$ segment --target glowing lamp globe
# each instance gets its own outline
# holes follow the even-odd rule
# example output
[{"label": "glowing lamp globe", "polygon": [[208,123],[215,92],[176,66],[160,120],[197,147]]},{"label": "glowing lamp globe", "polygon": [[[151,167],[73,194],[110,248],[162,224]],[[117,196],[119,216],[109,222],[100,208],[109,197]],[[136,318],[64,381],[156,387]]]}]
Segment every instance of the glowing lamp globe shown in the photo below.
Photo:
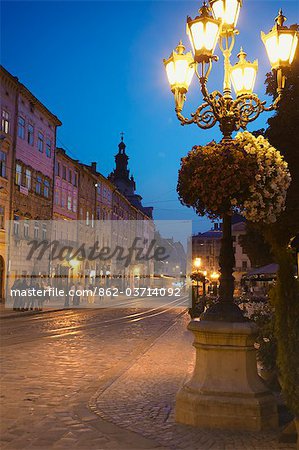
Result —
[{"label": "glowing lamp globe", "polygon": [[237,97],[246,94],[251,94],[253,91],[257,72],[258,66],[258,61],[256,60],[252,63],[246,60],[246,54],[241,47],[240,53],[238,55],[239,61],[235,65],[231,67],[230,72],[231,81],[235,91]]},{"label": "glowing lamp globe", "polygon": [[201,14],[194,19],[187,17],[187,24],[186,28],[187,34],[190,40],[194,56],[194,59],[196,62],[209,61],[213,55],[218,40],[220,28],[220,20],[214,19],[211,14],[210,9],[204,1],[204,3],[201,9],[200,7],[199,14]]},{"label": "glowing lamp globe", "polygon": [[286,19],[286,18],[283,14],[281,9],[278,15],[275,20],[275,24],[268,34],[261,32],[261,37],[266,49],[271,65],[272,69],[277,69],[290,66],[294,58],[295,53],[298,42],[298,36],[297,25],[293,25],[289,27],[283,25]]},{"label": "glowing lamp globe", "polygon": [[198,257],[194,259],[194,267],[199,268],[201,265],[201,259],[202,258]]},{"label": "glowing lamp globe", "polygon": [[227,32],[232,31],[235,29],[238,19],[240,11],[242,4],[242,0],[210,0],[209,4],[212,10],[214,18],[221,20],[222,32]]},{"label": "glowing lamp globe", "polygon": [[169,58],[163,60],[166,71],[168,79],[172,91],[173,93],[176,89],[183,93],[187,92],[191,82],[194,74],[193,57],[191,52],[184,53],[185,48],[181,40],[175,51],[173,51]]}]

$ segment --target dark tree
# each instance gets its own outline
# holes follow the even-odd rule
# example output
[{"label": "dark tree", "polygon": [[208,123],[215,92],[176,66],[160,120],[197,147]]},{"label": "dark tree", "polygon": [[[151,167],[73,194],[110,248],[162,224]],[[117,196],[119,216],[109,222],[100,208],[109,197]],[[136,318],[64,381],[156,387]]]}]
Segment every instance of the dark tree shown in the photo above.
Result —
[{"label": "dark tree", "polygon": [[[288,71],[285,89],[277,110],[273,117],[268,120],[268,127],[265,132],[265,135],[273,146],[279,150],[288,163],[292,181],[287,194],[286,209],[282,214],[276,223],[271,226],[266,232],[267,239],[271,241],[272,246],[278,245],[280,246],[287,245],[291,237],[295,235],[299,230],[299,126],[299,46],[297,50],[292,66]],[[273,74],[267,74],[266,81],[266,92],[274,98],[276,97],[275,79]]]},{"label": "dark tree", "polygon": [[244,251],[248,256],[253,267],[258,267],[266,265],[274,262],[274,260],[271,252],[270,245],[266,241],[261,231],[254,224],[248,223],[246,225],[246,234],[240,236],[240,242],[242,247]]},{"label": "dark tree", "polygon": [[[295,277],[294,268],[295,259],[287,246],[291,238],[297,234],[299,229],[299,132],[298,128],[299,120],[299,51],[298,46],[293,65],[287,75],[286,88],[276,114],[268,120],[268,127],[265,134],[273,146],[277,148],[283,155],[288,163],[292,179],[287,195],[286,209],[279,218],[277,222],[264,230],[265,237],[270,244],[275,258],[279,265],[279,270],[277,276],[277,282],[271,293],[271,298],[275,308],[275,333],[278,354],[277,363],[279,370],[282,389],[288,406],[295,416],[299,418],[299,374],[298,370],[299,358],[298,346],[299,342],[299,283]],[[266,80],[268,94],[275,96],[274,78],[269,73]]]}]

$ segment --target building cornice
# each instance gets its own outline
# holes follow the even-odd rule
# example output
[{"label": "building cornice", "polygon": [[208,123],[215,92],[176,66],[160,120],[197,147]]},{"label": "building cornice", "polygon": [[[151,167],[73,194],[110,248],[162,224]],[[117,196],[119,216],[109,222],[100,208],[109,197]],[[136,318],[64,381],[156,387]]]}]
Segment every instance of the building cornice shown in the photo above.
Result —
[{"label": "building cornice", "polygon": [[51,112],[42,102],[38,100],[26,86],[20,82],[18,78],[14,76],[9,72],[1,65],[0,68],[1,75],[12,82],[16,89],[25,97],[36,107],[47,116],[48,119],[52,121],[55,126],[61,126],[62,122],[58,118],[58,117]]}]

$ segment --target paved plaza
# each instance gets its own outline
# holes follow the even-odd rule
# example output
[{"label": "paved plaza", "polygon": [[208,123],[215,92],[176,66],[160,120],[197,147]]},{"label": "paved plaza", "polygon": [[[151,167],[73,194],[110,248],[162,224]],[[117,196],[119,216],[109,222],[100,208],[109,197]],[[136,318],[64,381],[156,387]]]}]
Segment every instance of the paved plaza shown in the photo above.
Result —
[{"label": "paved plaza", "polygon": [[223,449],[227,450],[260,449],[295,449],[291,444],[278,444],[277,432],[255,433],[212,431],[175,424],[174,419],[175,394],[191,372],[194,362],[194,352],[191,334],[186,329],[189,318],[183,307],[174,307],[162,312],[158,310],[150,312],[137,307],[127,308],[78,311],[73,310],[1,319],[1,404],[1,450],[22,449],[175,449]]}]

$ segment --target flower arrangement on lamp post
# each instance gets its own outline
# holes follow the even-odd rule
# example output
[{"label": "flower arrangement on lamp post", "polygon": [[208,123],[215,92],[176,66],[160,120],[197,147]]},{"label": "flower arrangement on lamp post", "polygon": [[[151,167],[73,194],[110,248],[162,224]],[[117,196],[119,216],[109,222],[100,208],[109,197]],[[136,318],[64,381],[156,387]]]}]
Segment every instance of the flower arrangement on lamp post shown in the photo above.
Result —
[{"label": "flower arrangement on lamp post", "polygon": [[286,163],[278,151],[270,145],[268,141],[261,136],[257,138],[248,132],[238,133],[235,140],[224,140],[219,143],[212,142],[205,146],[194,147],[182,161],[179,176],[177,190],[182,203],[189,207],[193,207],[200,216],[206,215],[212,219],[223,218],[223,231],[224,237],[221,248],[220,257],[221,276],[220,281],[220,303],[210,308],[204,318],[230,318],[236,320],[244,320],[238,307],[233,304],[234,279],[232,275],[234,264],[234,257],[231,237],[230,216],[235,212],[242,213],[248,220],[255,221],[274,222],[285,206],[286,193],[291,179]]}]

